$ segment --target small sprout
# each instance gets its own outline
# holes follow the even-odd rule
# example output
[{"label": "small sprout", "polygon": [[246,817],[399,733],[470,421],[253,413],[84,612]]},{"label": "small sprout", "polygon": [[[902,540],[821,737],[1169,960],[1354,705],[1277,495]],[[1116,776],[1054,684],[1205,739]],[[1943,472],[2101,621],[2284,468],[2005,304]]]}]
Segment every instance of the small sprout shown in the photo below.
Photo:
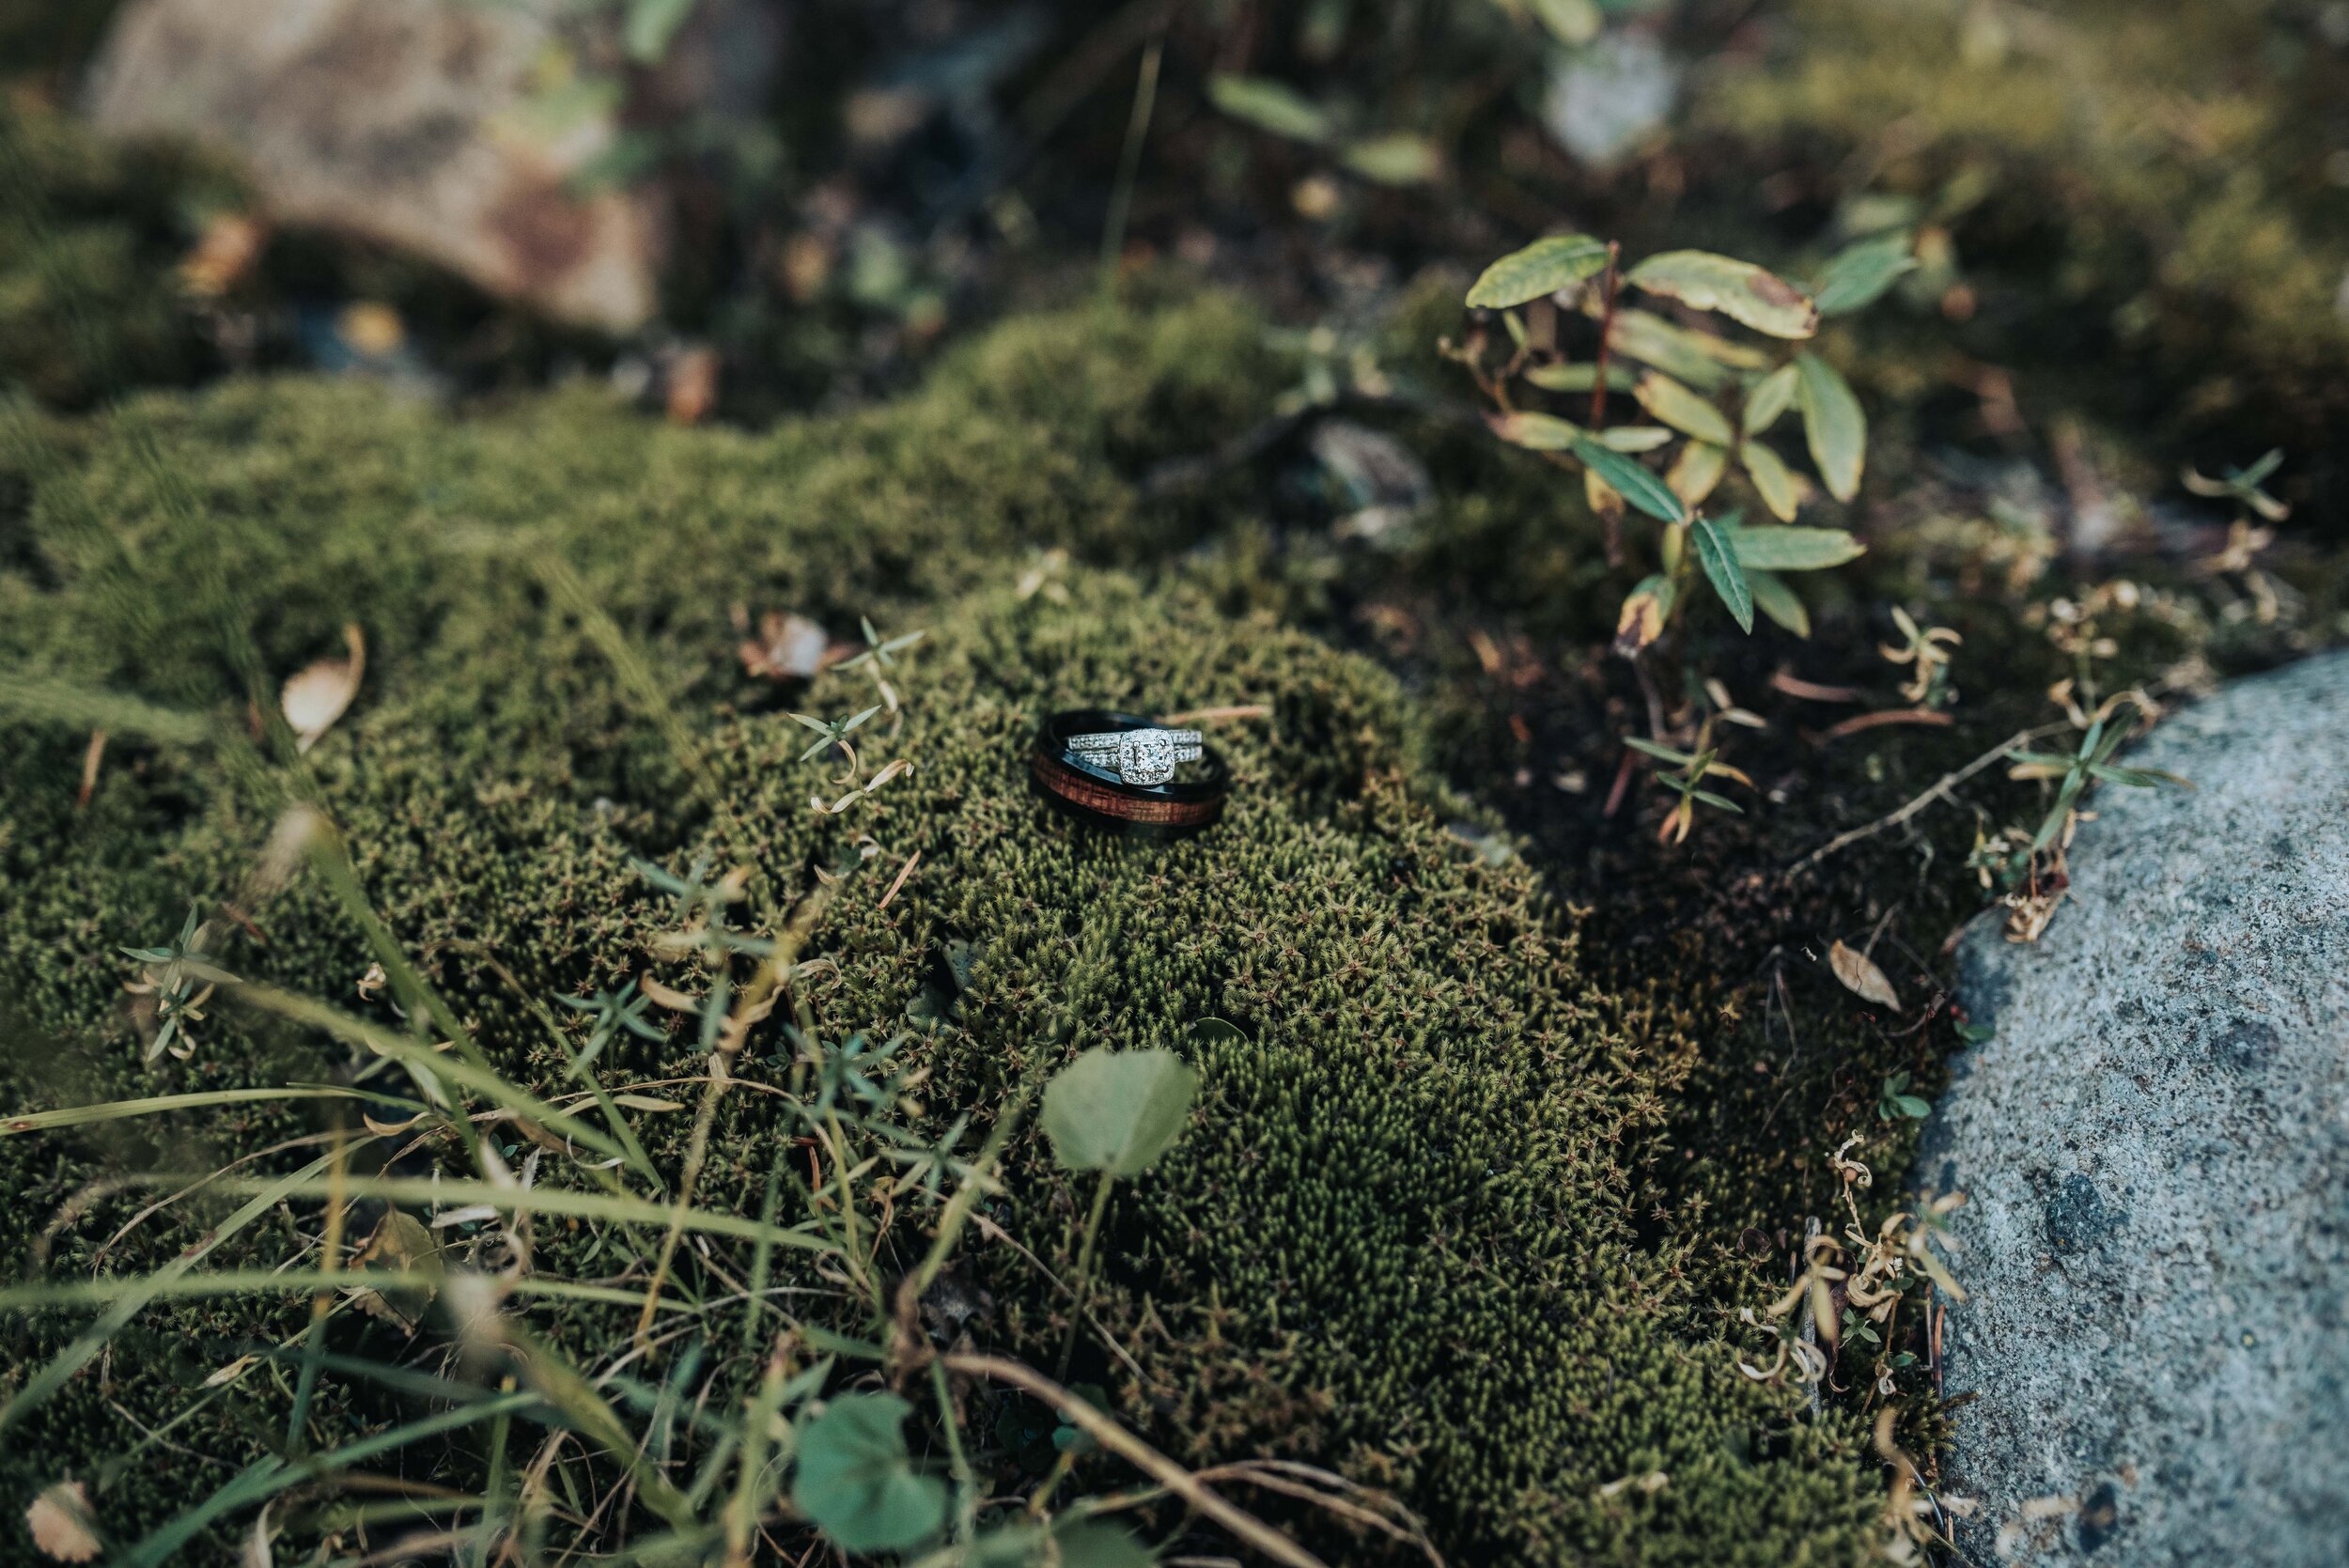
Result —
[{"label": "small sprout", "polygon": [[1883,1081],[1876,1109],[1879,1120],[1889,1122],[1903,1119],[1921,1119],[1929,1113],[1931,1108],[1927,1101],[1906,1092],[1913,1075],[1905,1070],[1887,1077]]},{"label": "small sprout", "polygon": [[2123,693],[2108,702],[2088,727],[2076,753],[2069,756],[2018,750],[2009,753],[2011,779],[2060,781],[2056,800],[2030,844],[2031,854],[2041,853],[2061,835],[2067,842],[2078,798],[2092,780],[2143,788],[2165,783],[2191,788],[2190,782],[2167,771],[2119,767],[2109,760],[2128,735],[2128,726],[2111,723],[2112,713],[2122,701],[2132,702],[2142,714],[2150,705],[2134,693]]},{"label": "small sprout", "polygon": [[1743,809],[1722,796],[1701,787],[1703,780],[1715,774],[1753,788],[1752,780],[1741,770],[1718,761],[1718,750],[1709,745],[1709,718],[1698,741],[1700,751],[1689,753],[1634,737],[1627,737],[1625,743],[1632,749],[1660,761],[1677,765],[1677,772],[1655,771],[1656,780],[1677,792],[1681,799],[1660,827],[1657,838],[1674,843],[1685,842],[1693,825],[1695,806],[1700,802],[1740,815]]},{"label": "small sprout", "polygon": [[885,705],[874,705],[844,720],[828,721],[795,712],[788,715],[797,722],[817,733],[818,738],[805,749],[796,760],[804,762],[834,747],[846,753],[848,763],[848,776],[853,776],[857,768],[855,748],[847,740],[848,736],[880,712]]},{"label": "small sprout", "polygon": [[120,948],[120,953],[141,964],[139,977],[125,984],[124,989],[137,998],[132,1013],[148,1036],[142,1061],[151,1063],[167,1050],[179,1061],[193,1056],[195,1044],[187,1025],[204,1020],[204,1007],[215,989],[210,982],[199,986],[188,968],[203,961],[211,932],[210,923],[200,922],[196,907],[191,906],[178,938],[170,945],[148,948]]}]

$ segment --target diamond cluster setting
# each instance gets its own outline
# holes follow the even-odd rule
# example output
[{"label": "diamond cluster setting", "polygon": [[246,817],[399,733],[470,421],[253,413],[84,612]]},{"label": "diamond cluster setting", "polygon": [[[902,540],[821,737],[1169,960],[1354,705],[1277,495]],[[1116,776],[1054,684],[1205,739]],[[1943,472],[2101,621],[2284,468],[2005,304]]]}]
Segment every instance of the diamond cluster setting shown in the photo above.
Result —
[{"label": "diamond cluster setting", "polygon": [[1165,730],[1146,729],[1128,732],[1120,737],[1117,753],[1119,774],[1128,784],[1146,785],[1161,784],[1174,778],[1176,767],[1177,750],[1174,737]]}]

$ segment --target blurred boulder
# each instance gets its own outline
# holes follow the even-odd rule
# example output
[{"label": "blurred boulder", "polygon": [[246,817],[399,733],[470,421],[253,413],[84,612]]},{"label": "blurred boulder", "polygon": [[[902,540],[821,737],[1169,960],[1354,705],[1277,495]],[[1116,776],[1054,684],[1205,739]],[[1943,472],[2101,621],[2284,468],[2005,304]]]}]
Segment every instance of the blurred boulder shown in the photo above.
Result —
[{"label": "blurred boulder", "polygon": [[[633,122],[623,119],[627,39],[598,35],[594,12],[547,0],[134,0],[123,8],[93,69],[86,106],[96,124],[110,134],[184,137],[224,150],[242,163],[274,218],[343,231],[418,255],[558,319],[615,331],[632,330],[653,315],[668,222],[659,186],[623,182]],[[637,73],[636,99],[676,115],[681,99],[756,100],[781,37],[773,5],[753,0],[702,0],[676,37],[661,39],[659,70]]]}]

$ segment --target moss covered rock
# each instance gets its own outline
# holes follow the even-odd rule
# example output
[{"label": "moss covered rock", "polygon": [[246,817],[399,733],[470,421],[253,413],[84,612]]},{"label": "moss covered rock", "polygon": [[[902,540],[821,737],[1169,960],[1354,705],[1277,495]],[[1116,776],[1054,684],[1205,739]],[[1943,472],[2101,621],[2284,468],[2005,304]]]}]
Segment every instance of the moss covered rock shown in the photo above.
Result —
[{"label": "moss covered rock", "polygon": [[[1846,1561],[1867,1550],[1878,1500],[1861,1433],[1738,1377],[1689,1261],[1703,1226],[1656,1210],[1664,1126],[1701,1042],[1662,997],[1601,993],[1535,873],[1457,824],[1476,815],[1430,781],[1419,719],[1384,674],[1290,630],[1039,551],[1112,562],[1169,551],[1180,524],[1137,505],[1124,474],[1237,425],[1262,383],[1252,321],[1210,301],[1138,318],[1051,317],[993,334],[897,406],[754,437],[653,427],[577,394],[461,423],[377,392],[288,379],[136,402],[101,423],[14,427],[0,528],[0,657],[16,668],[229,719],[359,622],[371,650],[358,704],[292,771],[258,767],[250,753],[116,740],[86,808],[74,805],[87,730],[54,718],[12,720],[0,773],[0,987],[11,1100],[50,1102],[318,1078],[347,1068],[340,1048],[232,1009],[198,1025],[194,1056],[145,1068],[122,1006],[123,946],[165,940],[189,905],[239,899],[283,802],[310,792],[342,826],[370,898],[509,1075],[552,1093],[565,1068],[529,998],[584,994],[650,971],[689,991],[707,981],[646,950],[670,915],[630,861],[750,862],[788,899],[817,867],[853,863],[817,936],[816,1017],[826,1035],[912,1033],[928,1121],[990,1117],[1030,1063],[1090,1046],[1168,1045],[1194,1056],[1207,1087],[1186,1141],[1114,1205],[1101,1318],[1130,1357],[1080,1361],[1158,1442],[1199,1464],[1269,1452],[1312,1459],[1401,1495],[1459,1561]],[[297,1328],[300,1302],[159,1309],[19,1431],[0,1468],[13,1496],[70,1470],[99,1479],[101,1512],[119,1532],[184,1508],[283,1431],[284,1389],[257,1378],[216,1394],[173,1443],[140,1445],[237,1346]],[[0,1141],[6,1256],[61,1274],[152,1266],[219,1218],[199,1193],[101,1246],[151,1194],[86,1185],[110,1171],[202,1170],[316,1130],[298,1107],[263,1107]],[[1082,699],[1144,709],[1262,703],[1272,716],[1225,736],[1238,780],[1230,816],[1203,840],[1147,847],[1097,837],[1047,813],[1025,790],[1021,748],[1042,711]],[[902,755],[914,767],[837,817],[812,809],[836,774],[733,657],[735,604],[927,630],[899,679],[905,714],[862,730],[868,767]],[[981,1344],[1049,1361],[1066,1321],[1039,1265],[1067,1268],[1086,1198],[1024,1141],[992,1219],[1031,1251],[976,1242],[962,1266],[987,1303],[968,1327]],[[232,967],[396,1021],[354,988],[370,958],[362,935],[321,889],[301,880],[244,913]],[[726,811],[714,815],[607,657],[532,563],[566,561],[639,649]],[[786,1130],[770,1096],[743,1089],[723,1101],[701,1201],[754,1210]],[[612,1082],[693,1078],[703,1054],[679,1023],[661,1045],[624,1036],[600,1065]],[[632,1312],[576,1302],[533,1315],[590,1362],[624,1343]],[[381,1396],[330,1380],[313,1420],[321,1440],[389,1422]],[[8,1327],[12,1388],[66,1341],[71,1318],[47,1313]],[[866,705],[864,677],[835,671],[787,706],[837,714]],[[597,1274],[592,1236],[557,1232],[538,1243],[542,1273]],[[247,1231],[210,1262],[265,1267],[290,1255],[287,1234]],[[680,1160],[690,1117],[645,1115],[640,1131],[664,1170]],[[924,1225],[901,1219],[882,1261],[904,1265]],[[470,1474],[462,1442],[407,1470]],[[350,1348],[390,1355],[399,1342],[368,1322]],[[742,1076],[779,1079],[762,1037]],[[1193,1038],[1203,1017],[1237,1023],[1240,1037]]]}]

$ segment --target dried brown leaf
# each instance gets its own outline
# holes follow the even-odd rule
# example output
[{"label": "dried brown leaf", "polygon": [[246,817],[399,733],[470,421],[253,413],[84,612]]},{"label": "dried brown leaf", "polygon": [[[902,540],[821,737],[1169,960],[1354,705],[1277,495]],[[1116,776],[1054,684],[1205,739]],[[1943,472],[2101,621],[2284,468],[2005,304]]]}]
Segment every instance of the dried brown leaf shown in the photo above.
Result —
[{"label": "dried brown leaf", "polygon": [[86,1486],[80,1481],[55,1483],[38,1495],[24,1514],[35,1546],[54,1560],[77,1563],[96,1560],[103,1547],[96,1532]]},{"label": "dried brown leaf", "polygon": [[1901,1005],[1896,992],[1882,970],[1872,959],[1838,939],[1830,947],[1829,963],[1838,980],[1848,989],[1864,999],[1897,1011]]},{"label": "dried brown leaf", "polygon": [[362,630],[354,622],[343,629],[350,654],[346,660],[320,660],[288,679],[281,691],[281,711],[297,736],[297,751],[305,752],[345,713],[358,691],[365,667],[365,644]]}]

